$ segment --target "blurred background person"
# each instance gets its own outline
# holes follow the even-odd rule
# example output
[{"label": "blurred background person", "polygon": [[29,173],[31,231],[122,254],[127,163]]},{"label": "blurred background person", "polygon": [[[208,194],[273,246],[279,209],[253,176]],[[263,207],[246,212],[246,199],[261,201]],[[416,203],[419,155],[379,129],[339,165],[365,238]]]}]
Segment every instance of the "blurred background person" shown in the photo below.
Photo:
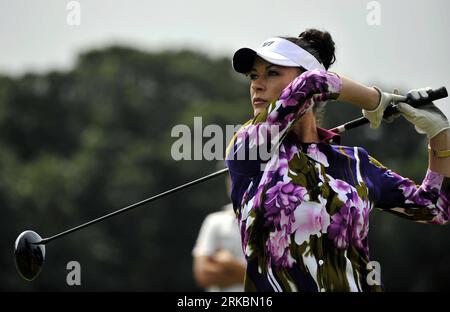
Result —
[{"label": "blurred background person", "polygon": [[[241,244],[239,231],[234,211],[231,202],[223,207],[221,211],[214,212],[206,216],[203,222],[195,245],[192,252],[193,256],[193,269],[194,277],[198,285],[208,291],[239,292],[244,290],[243,286],[246,266]],[[227,174],[226,182],[228,195],[230,195],[230,178]]]}]

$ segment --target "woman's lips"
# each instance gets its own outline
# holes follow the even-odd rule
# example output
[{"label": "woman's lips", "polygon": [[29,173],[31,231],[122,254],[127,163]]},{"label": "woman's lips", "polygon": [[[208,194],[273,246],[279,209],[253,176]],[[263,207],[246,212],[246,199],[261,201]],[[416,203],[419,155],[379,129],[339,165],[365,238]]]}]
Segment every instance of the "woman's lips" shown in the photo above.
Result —
[{"label": "woman's lips", "polygon": [[255,100],[254,98],[252,102],[254,106],[266,105],[267,103],[267,101],[263,99],[259,98],[255,98]]}]

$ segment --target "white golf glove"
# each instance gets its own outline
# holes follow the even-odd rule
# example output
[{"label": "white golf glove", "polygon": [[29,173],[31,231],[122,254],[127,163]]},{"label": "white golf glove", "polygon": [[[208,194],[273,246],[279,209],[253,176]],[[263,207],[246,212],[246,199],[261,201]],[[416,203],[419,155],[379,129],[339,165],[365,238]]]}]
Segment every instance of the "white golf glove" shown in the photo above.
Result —
[{"label": "white golf glove", "polygon": [[[450,125],[447,118],[440,109],[435,106],[432,102],[431,102],[415,108],[406,103],[398,103],[397,108],[401,115],[411,123],[414,125],[417,132],[422,134],[426,134],[429,139],[430,139],[445,130],[450,128]],[[425,88],[423,89],[412,90],[407,93],[407,99],[420,100],[426,100],[428,97],[428,91],[432,88]]]},{"label": "white golf glove", "polygon": [[380,100],[378,105],[375,109],[370,111],[368,110],[362,110],[364,117],[370,121],[370,127],[374,129],[378,128],[383,118],[384,111],[390,104],[394,104],[406,100],[406,97],[404,96],[393,93],[389,93],[383,92],[377,87],[373,87],[380,93]]}]

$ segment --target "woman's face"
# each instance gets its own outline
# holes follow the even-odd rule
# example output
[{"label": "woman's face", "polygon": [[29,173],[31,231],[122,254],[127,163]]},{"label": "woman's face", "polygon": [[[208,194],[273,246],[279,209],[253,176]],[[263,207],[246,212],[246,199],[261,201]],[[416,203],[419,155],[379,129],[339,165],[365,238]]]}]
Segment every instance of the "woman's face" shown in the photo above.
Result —
[{"label": "woman's face", "polygon": [[256,57],[253,68],[248,75],[251,81],[250,88],[251,101],[255,116],[266,108],[272,101],[277,100],[286,86],[300,74],[300,68],[296,67],[287,67],[275,65],[266,61],[259,57]]}]

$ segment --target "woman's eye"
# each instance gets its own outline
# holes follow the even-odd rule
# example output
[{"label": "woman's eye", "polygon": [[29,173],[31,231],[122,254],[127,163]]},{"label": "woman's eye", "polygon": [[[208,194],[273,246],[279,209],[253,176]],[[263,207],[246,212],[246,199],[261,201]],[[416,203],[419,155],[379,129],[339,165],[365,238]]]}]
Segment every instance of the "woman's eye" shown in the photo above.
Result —
[{"label": "woman's eye", "polygon": [[280,74],[278,72],[273,70],[269,70],[268,72],[268,76],[277,76]]},{"label": "woman's eye", "polygon": [[248,76],[250,80],[255,80],[259,77],[255,74],[249,74]]}]

